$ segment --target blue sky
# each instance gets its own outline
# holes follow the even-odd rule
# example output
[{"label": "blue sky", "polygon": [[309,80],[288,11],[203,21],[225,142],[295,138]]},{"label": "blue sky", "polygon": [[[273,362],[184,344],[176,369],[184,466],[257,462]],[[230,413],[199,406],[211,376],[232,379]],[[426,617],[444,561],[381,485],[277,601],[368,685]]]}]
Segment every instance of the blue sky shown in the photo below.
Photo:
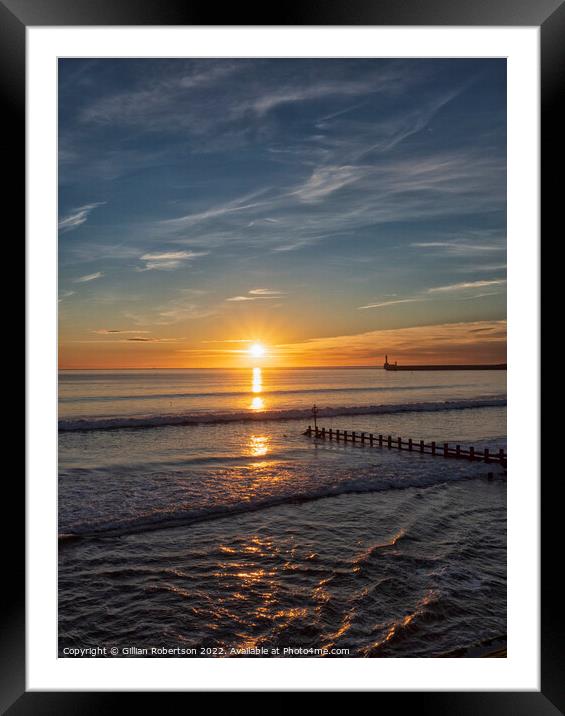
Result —
[{"label": "blue sky", "polygon": [[433,325],[434,346],[446,345],[438,354],[453,359],[504,359],[506,304],[506,68],[505,60],[289,60],[285,59],[165,60],[63,60],[59,64],[59,291],[61,362],[67,366],[232,365],[248,340],[260,340],[272,346],[272,358],[286,364],[341,362],[369,364],[389,346],[406,360],[437,356],[420,327]]}]

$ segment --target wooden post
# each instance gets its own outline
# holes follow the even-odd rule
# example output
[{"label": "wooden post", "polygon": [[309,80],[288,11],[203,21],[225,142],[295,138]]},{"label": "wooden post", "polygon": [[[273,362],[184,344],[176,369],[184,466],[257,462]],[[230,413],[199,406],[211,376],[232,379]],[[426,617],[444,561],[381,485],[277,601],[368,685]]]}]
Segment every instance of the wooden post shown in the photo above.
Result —
[{"label": "wooden post", "polygon": [[336,441],[339,442],[340,440],[340,431],[338,428],[336,431]]},{"label": "wooden post", "polygon": [[400,451],[402,448],[402,439],[403,438],[399,437],[397,439],[397,446]]},{"label": "wooden post", "polygon": [[449,455],[449,448],[448,443],[444,443],[443,448],[443,453],[444,457],[448,457]]},{"label": "wooden post", "polygon": [[423,453],[424,453],[425,449],[424,451],[425,444],[424,446],[424,440],[420,440],[420,452]]},{"label": "wooden post", "polygon": [[436,453],[436,445],[435,441],[432,441],[431,445],[431,449],[432,455],[435,455]]},{"label": "wooden post", "polygon": [[387,439],[387,447],[390,449],[392,446],[392,437],[389,435]]},{"label": "wooden post", "polygon": [[317,421],[317,414],[318,410],[316,405],[315,404],[312,408],[312,413],[314,420],[314,427],[316,432],[316,436],[318,434]]},{"label": "wooden post", "polygon": [[471,446],[469,449],[469,459],[472,461],[474,461],[475,457],[475,451],[474,447]]},{"label": "wooden post", "polygon": [[333,440],[333,429],[330,428],[328,434],[330,442],[331,441]]},{"label": "wooden post", "polygon": [[365,440],[365,432],[362,432],[361,435],[361,443],[364,444]]},{"label": "wooden post", "polygon": [[373,433],[370,433],[369,436],[370,445],[372,448],[374,440],[374,436]]},{"label": "wooden post", "polygon": [[346,430],[343,431],[344,442],[347,442],[348,436],[348,431]]},{"label": "wooden post", "polygon": [[382,447],[383,445],[383,435],[381,434],[380,433],[378,437],[379,443],[379,447]]},{"label": "wooden post", "polygon": [[356,439],[356,435],[355,431],[352,431],[351,436],[352,443],[355,443]]},{"label": "wooden post", "polygon": [[459,459],[461,456],[461,449],[460,445],[456,445],[456,457]]},{"label": "wooden post", "polygon": [[499,462],[502,466],[505,462],[505,457],[504,448],[500,448],[499,451]]},{"label": "wooden post", "polygon": [[484,450],[484,462],[486,463],[490,463],[490,459],[489,450],[490,449],[486,448]]},{"label": "wooden post", "polygon": [[412,451],[413,447],[413,443],[412,438],[409,438],[408,441],[408,450],[411,451]]}]

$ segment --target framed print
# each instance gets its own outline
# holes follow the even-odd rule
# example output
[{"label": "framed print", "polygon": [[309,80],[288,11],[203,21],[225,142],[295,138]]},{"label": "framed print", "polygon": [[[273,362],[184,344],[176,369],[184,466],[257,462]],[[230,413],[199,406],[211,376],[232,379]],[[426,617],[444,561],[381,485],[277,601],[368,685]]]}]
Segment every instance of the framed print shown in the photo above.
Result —
[{"label": "framed print", "polygon": [[[558,159],[553,148],[561,118],[554,104],[561,88],[563,8],[558,2],[481,9],[435,3],[389,8],[357,4],[320,10],[307,4],[246,25],[246,13],[210,26],[207,12],[177,4],[109,5],[2,2],[3,90],[21,171],[25,109],[28,348],[25,558],[18,553],[11,575],[26,574],[26,584],[3,613],[4,706],[11,713],[107,709],[108,691],[378,691],[379,699],[404,699],[428,713],[557,713],[564,708],[555,570],[540,561],[540,525],[547,546],[555,535],[553,484],[545,484],[541,513],[539,403],[539,164],[548,175]],[[23,206],[23,183],[9,187]],[[543,217],[555,210],[546,192]]]}]

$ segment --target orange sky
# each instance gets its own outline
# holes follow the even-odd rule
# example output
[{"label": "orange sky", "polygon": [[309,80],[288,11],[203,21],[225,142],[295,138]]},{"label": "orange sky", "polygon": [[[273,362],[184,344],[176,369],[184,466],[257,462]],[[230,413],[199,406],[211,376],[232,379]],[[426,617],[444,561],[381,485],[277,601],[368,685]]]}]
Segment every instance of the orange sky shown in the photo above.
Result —
[{"label": "orange sky", "polygon": [[[136,331],[92,331],[86,339],[66,340],[61,344],[59,356],[61,369],[95,368],[132,368],[181,367],[233,368],[259,365],[270,367],[381,365],[386,353],[390,360],[403,364],[418,363],[487,363],[506,362],[506,322],[493,320],[443,324],[371,331],[352,335],[338,335],[290,342],[286,339],[277,341],[275,332],[264,325],[255,331],[249,328],[240,336],[230,336],[223,339],[192,342],[186,338],[154,338],[150,332]],[[256,340],[266,347],[266,356],[258,360],[249,355],[249,346]]]}]

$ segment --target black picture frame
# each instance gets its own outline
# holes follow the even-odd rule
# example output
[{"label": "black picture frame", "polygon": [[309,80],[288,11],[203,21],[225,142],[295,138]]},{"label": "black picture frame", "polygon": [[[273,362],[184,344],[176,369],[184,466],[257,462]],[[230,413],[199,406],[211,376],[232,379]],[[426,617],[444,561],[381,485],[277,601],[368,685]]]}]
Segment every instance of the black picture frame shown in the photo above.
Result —
[{"label": "black picture frame", "polygon": [[[556,198],[563,182],[555,180],[562,174],[562,128],[565,124],[559,105],[565,74],[565,3],[561,0],[363,0],[305,0],[277,5],[268,14],[251,5],[232,4],[221,8],[222,23],[217,23],[218,9],[208,3],[173,0],[0,0],[0,94],[4,132],[4,157],[9,173],[6,204],[20,220],[25,216],[25,32],[27,26],[118,25],[349,25],[540,26],[541,43],[541,110],[542,230],[563,225],[557,214],[563,203]],[[537,692],[375,692],[377,708],[404,707],[423,714],[475,715],[549,716],[565,712],[565,666],[563,656],[563,617],[560,560],[552,554],[552,546],[561,542],[561,505],[557,495],[559,479],[546,481],[542,493],[542,529],[541,690]],[[99,714],[122,708],[133,693],[27,692],[25,686],[25,542],[23,520],[14,523],[4,520],[4,568],[6,580],[2,592],[4,605],[0,614],[0,709],[12,716],[27,714]],[[18,508],[18,516],[24,511],[24,482],[10,470],[3,482],[5,514]],[[162,694],[140,693],[145,708],[161,707]]]}]

